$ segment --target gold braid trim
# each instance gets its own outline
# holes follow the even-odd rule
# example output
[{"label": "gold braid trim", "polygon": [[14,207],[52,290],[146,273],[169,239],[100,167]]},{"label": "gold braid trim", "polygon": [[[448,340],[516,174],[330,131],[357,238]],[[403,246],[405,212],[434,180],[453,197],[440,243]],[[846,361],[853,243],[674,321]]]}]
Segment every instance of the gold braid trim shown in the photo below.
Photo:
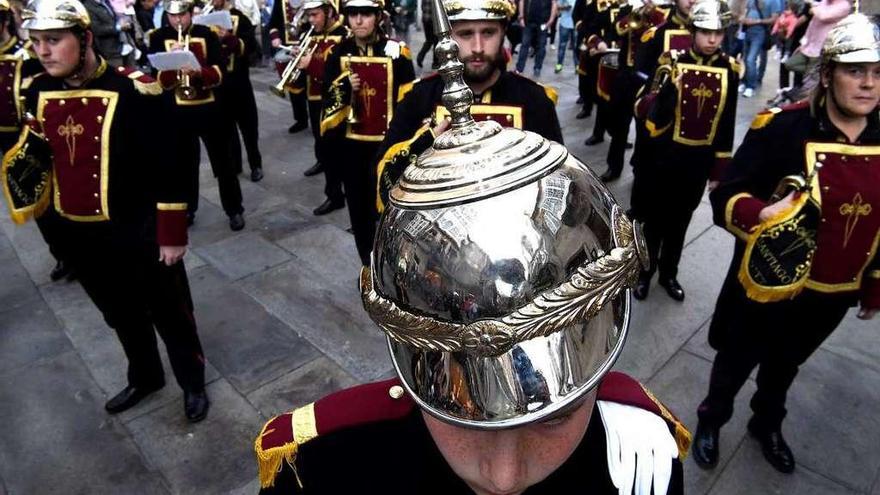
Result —
[{"label": "gold braid trim", "polygon": [[639,382],[639,384],[643,391],[658,407],[663,418],[674,425],[674,437],[678,449],[680,461],[684,461],[688,454],[690,446],[692,442],[692,435],[682,423],[666,408],[664,404],[657,399],[649,389]]}]

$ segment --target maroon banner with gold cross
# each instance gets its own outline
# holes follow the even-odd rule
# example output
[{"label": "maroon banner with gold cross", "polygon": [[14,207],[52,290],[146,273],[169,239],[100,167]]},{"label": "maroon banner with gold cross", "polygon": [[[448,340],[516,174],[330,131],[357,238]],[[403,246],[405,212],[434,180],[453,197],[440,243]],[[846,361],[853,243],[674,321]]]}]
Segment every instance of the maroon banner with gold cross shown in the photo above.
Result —
[{"label": "maroon banner with gold cross", "polygon": [[359,91],[355,92],[352,101],[353,112],[356,118],[354,123],[349,123],[346,134],[348,138],[365,141],[379,141],[383,139],[392,115],[393,93],[393,72],[392,59],[385,57],[343,57],[343,67],[358,75],[361,81],[361,87]]},{"label": "maroon banner with gold cross", "polygon": [[322,93],[323,77],[325,72],[327,57],[334,46],[341,42],[343,36],[327,36],[316,41],[316,45],[309,64],[307,68],[308,77],[307,84],[307,95],[309,100],[318,101],[322,99]]},{"label": "maroon banner with gold cross", "polygon": [[727,69],[690,64],[675,64],[675,72],[681,75],[681,80],[675,112],[673,140],[680,143],[693,146],[708,145],[713,142],[725,104],[727,92]]},{"label": "maroon banner with gold cross", "polygon": [[616,77],[619,71],[618,56],[619,58],[619,50],[614,50],[601,55],[598,71],[597,80],[597,95],[606,101],[610,101],[613,87]]},{"label": "maroon banner with gold cross", "polygon": [[79,90],[56,91],[41,93],[38,101],[37,116],[52,150],[54,159],[54,170],[55,208],[61,215],[76,221],[96,221],[109,220],[108,188],[109,184],[109,150],[110,130],[119,94],[113,91],[83,89]]},{"label": "maroon banner with gold cross", "polygon": [[[522,107],[517,105],[489,104],[475,104],[471,106],[471,115],[476,122],[493,120],[504,127],[523,128],[523,116]],[[445,106],[437,105],[434,114],[434,121],[438,122],[451,115]]]}]

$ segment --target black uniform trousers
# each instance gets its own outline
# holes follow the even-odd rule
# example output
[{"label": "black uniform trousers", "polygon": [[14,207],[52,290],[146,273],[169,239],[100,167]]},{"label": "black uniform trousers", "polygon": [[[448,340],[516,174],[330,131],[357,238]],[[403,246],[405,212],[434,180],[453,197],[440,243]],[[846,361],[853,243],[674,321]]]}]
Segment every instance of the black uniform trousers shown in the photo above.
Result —
[{"label": "black uniform trousers", "polygon": [[[431,19],[427,20],[423,19],[422,22],[424,36],[425,40],[418,53],[416,58],[417,64],[421,67],[425,58],[429,51],[432,51],[438,40],[438,39],[434,32],[433,23]],[[436,61],[432,63],[432,67],[438,66]]]},{"label": "black uniform trousers", "polygon": [[626,148],[629,132],[629,128],[633,118],[633,108],[639,85],[637,77],[631,69],[621,68],[619,73],[615,79],[614,88],[609,106],[607,126],[611,139],[606,160],[610,171],[615,175],[621,175],[623,168]]},{"label": "black uniform trousers", "polygon": [[320,135],[320,123],[322,100],[308,100],[308,108],[310,125],[314,139],[314,151],[317,162],[321,163],[325,179],[325,186],[324,191],[327,198],[334,202],[341,202],[345,199],[342,187],[342,179],[339,168],[340,164],[339,160],[328,159],[324,150],[324,143]]},{"label": "black uniform trousers", "polygon": [[853,303],[852,298],[806,290],[792,300],[769,303],[758,303],[747,299],[736,277],[741,257],[736,256],[721,292],[710,329],[710,342],[718,351],[711,371],[709,393],[698,408],[698,417],[702,423],[719,428],[732,417],[734,398],[757,365],[757,389],[750,402],[756,427],[767,432],[778,431],[787,412],[785,405],[787,393],[799,370],[799,366],[817,349],[839,324]]},{"label": "black uniform trousers", "polygon": [[[642,164],[638,168],[637,178],[640,187],[637,191],[634,185],[633,194],[645,194],[654,199],[653,204],[638,208],[637,215],[644,223],[644,233],[651,261],[650,274],[659,268],[659,278],[665,280],[676,278],[685,240],[686,233],[693,214],[702,199],[710,171],[714,161],[714,152],[708,148],[689,150],[684,145],[663,149],[663,156]],[[644,206],[645,201],[641,198],[635,203]],[[661,147],[654,147],[653,151],[660,153]],[[646,192],[646,187],[654,190]]]},{"label": "black uniform trousers", "polygon": [[242,195],[233,157],[233,137],[235,130],[231,119],[222,111],[223,107],[216,102],[188,107],[177,106],[178,130],[177,134],[179,141],[178,149],[181,156],[181,163],[190,170],[190,180],[189,195],[187,199],[189,212],[193,213],[198,209],[199,191],[200,139],[204,143],[214,175],[218,181],[221,204],[228,217],[243,212]]},{"label": "black uniform trousers", "polygon": [[355,239],[358,254],[363,265],[369,265],[377,223],[379,217],[376,206],[377,180],[375,173],[376,154],[381,143],[360,141],[345,139],[341,151],[335,160],[337,166],[342,168],[342,178],[351,224]]},{"label": "black uniform trousers", "polygon": [[291,92],[288,93],[292,108],[295,123],[307,123],[309,118],[306,92],[302,91],[301,93],[295,94]]},{"label": "black uniform trousers", "polygon": [[598,70],[600,58],[599,56],[588,57],[587,66],[587,75],[583,76],[584,82],[584,89],[586,95],[584,99],[585,103],[589,101],[595,104],[596,109],[592,132],[592,136],[597,139],[604,139],[607,129],[609,106],[610,103],[597,94],[597,84]]},{"label": "black uniform trousers", "polygon": [[243,168],[241,148],[241,143],[239,139],[239,132],[244,145],[250,169],[253,170],[262,168],[262,159],[259,147],[259,128],[257,108],[252,85],[248,73],[228,74],[224,88],[224,96],[223,103],[238,131],[234,130],[231,143],[233,164],[236,172],[240,173]]},{"label": "black uniform trousers", "polygon": [[77,272],[78,279],[88,295],[101,312],[108,325],[115,330],[128,360],[128,384],[135,387],[153,388],[165,384],[164,373],[155,336],[157,331],[165,344],[174,375],[180,387],[186,391],[199,391],[204,389],[204,359],[197,331],[188,281],[183,262],[168,267],[158,261],[158,247],[137,229],[128,230],[112,226],[104,222],[98,224],[74,222],[61,218],[56,224],[65,257]]}]

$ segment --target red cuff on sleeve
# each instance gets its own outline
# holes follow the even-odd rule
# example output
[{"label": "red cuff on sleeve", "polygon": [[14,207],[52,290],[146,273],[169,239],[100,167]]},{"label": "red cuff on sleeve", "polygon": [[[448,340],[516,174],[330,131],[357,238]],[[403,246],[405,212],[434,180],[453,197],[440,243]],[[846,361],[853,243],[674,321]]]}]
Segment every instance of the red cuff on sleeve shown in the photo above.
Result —
[{"label": "red cuff on sleeve", "polygon": [[880,273],[874,272],[868,272],[865,276],[862,284],[860,301],[863,308],[874,309],[880,309]]},{"label": "red cuff on sleeve", "polygon": [[730,163],[732,159],[729,153],[719,154],[721,153],[716,153],[715,160],[713,167],[710,172],[710,181],[720,181],[723,176],[725,171],[727,167]]},{"label": "red cuff on sleeve", "polygon": [[594,34],[590,36],[587,40],[586,44],[588,49],[595,49],[598,47],[599,43],[603,41],[599,36]]},{"label": "red cuff on sleeve", "polygon": [[766,205],[764,202],[746,193],[742,193],[734,196],[728,201],[725,214],[727,226],[728,230],[740,237],[747,237],[754,227],[760,224],[759,215],[761,211]]},{"label": "red cuff on sleeve", "polygon": [[657,96],[657,93],[650,93],[642,97],[637,100],[634,109],[634,113],[637,119],[643,120],[647,119],[648,114]]},{"label": "red cuff on sleeve", "polygon": [[174,71],[158,71],[158,79],[161,85],[164,89],[168,89],[172,88],[177,85],[178,81],[177,77],[177,73]]},{"label": "red cuff on sleeve", "polygon": [[159,246],[185,246],[188,244],[187,221],[187,203],[159,203],[157,206],[157,242]]},{"label": "red cuff on sleeve", "polygon": [[274,29],[271,29],[269,34],[270,40],[281,39],[281,35],[277,29],[273,28]]},{"label": "red cuff on sleeve", "polygon": [[222,81],[222,73],[218,66],[214,65],[208,67],[203,67],[201,71],[202,81],[205,88],[210,88],[214,87],[219,86]]}]

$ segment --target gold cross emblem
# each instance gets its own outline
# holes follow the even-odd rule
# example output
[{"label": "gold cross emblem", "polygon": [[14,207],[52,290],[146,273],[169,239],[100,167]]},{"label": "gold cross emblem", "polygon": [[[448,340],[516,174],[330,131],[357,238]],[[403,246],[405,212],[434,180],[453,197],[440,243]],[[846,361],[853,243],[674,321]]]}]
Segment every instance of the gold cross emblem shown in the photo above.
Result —
[{"label": "gold cross emblem", "polygon": [[363,85],[363,88],[361,92],[364,105],[365,117],[369,117],[371,114],[371,106],[372,98],[377,94],[377,90],[368,83],[366,81]]},{"label": "gold cross emblem", "polygon": [[76,136],[83,134],[84,130],[82,125],[76,123],[71,115],[68,115],[65,124],[58,127],[57,131],[59,135],[65,138],[69,153],[69,161],[72,167],[74,165],[76,146]]},{"label": "gold cross emblem", "polygon": [[845,249],[861,216],[869,216],[873,208],[871,204],[865,203],[860,193],[857,192],[853,198],[852,203],[844,203],[839,208],[839,213],[846,218],[846,223],[843,244]]},{"label": "gold cross emblem", "polygon": [[697,118],[700,117],[707,99],[713,96],[714,92],[710,89],[706,87],[704,83],[701,82],[698,88],[692,89],[691,94],[697,98]]}]

